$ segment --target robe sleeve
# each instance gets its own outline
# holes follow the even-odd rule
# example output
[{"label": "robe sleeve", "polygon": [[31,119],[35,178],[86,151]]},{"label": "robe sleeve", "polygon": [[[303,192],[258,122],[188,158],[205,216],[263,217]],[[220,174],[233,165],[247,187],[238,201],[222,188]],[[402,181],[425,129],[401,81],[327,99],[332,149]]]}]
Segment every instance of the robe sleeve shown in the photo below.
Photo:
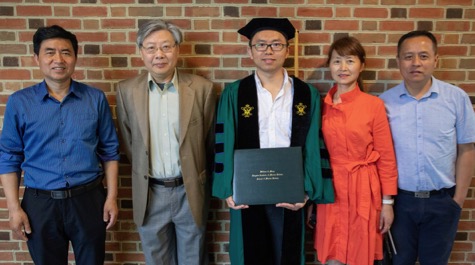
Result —
[{"label": "robe sleeve", "polygon": [[320,204],[333,203],[334,201],[334,191],[329,160],[328,159],[328,153],[325,148],[323,139],[320,131],[321,125],[320,96],[318,90],[309,84],[311,90],[312,102],[312,119],[306,141],[304,153],[305,183],[305,189],[310,200]]},{"label": "robe sleeve", "polygon": [[221,95],[218,106],[215,133],[215,164],[212,183],[212,195],[221,199],[225,199],[232,195],[233,162],[234,149],[235,143],[236,116],[237,94],[240,80],[239,80],[225,87]]}]

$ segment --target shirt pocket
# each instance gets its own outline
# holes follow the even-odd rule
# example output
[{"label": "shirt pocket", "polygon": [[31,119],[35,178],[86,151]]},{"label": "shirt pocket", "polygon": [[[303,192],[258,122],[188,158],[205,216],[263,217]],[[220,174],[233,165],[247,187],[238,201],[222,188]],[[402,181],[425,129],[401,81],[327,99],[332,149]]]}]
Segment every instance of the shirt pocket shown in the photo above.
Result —
[{"label": "shirt pocket", "polygon": [[74,115],[74,119],[72,122],[73,125],[71,126],[73,138],[81,140],[89,140],[93,139],[97,136],[98,116],[96,113],[90,112],[85,112],[83,113],[78,113]]}]

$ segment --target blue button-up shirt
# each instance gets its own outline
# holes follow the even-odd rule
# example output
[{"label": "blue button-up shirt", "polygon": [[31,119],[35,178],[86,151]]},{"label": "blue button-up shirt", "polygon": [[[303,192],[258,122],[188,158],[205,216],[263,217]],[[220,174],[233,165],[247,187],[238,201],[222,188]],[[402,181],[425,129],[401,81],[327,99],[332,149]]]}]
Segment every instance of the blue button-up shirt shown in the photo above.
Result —
[{"label": "blue button-up shirt", "polygon": [[61,102],[50,96],[43,80],[43,82],[16,92],[9,97],[4,116],[3,130],[0,139],[0,174],[24,171],[24,183],[27,187],[50,190],[72,187],[86,183],[93,180],[104,171],[101,162],[119,160],[119,145],[108,102],[102,91],[78,82],[72,81],[68,95]]},{"label": "blue button-up shirt", "polygon": [[427,93],[418,100],[410,95],[403,83],[383,93],[380,97],[384,100],[391,128],[397,160],[399,188],[411,191],[419,191],[436,190],[453,187],[455,183],[455,164],[457,156],[457,144],[475,143],[475,115],[468,96],[462,89],[436,79],[432,77],[432,85]]}]

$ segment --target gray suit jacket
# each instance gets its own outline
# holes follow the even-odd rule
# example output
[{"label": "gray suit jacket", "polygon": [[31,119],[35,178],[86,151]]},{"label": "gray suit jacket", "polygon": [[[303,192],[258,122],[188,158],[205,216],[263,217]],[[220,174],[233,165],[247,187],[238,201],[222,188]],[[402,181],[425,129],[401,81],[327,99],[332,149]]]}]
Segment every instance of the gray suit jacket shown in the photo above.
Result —
[{"label": "gray suit jacket", "polygon": [[[209,179],[213,153],[214,137],[214,126],[216,95],[211,82],[199,76],[178,71],[178,81],[180,110],[179,119],[180,132],[179,141],[180,146],[179,153],[183,179],[189,204],[195,221],[198,226],[206,224],[210,191]],[[119,82],[117,86],[117,117],[122,149],[126,154],[132,165],[133,214],[135,223],[139,226],[143,226],[148,200],[148,182],[150,174],[149,99],[147,79],[148,72],[133,78]]]}]

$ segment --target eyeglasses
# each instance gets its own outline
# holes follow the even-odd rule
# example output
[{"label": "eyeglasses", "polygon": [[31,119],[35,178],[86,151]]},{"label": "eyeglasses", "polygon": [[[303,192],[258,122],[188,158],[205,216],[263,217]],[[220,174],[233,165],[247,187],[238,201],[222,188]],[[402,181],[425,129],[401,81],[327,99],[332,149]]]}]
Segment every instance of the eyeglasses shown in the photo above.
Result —
[{"label": "eyeglasses", "polygon": [[145,47],[144,46],[140,47],[145,51],[146,54],[154,54],[159,50],[160,50],[164,53],[168,53],[172,52],[174,48],[175,48],[177,44],[175,43],[174,45],[170,45],[154,46],[153,45]]},{"label": "eyeglasses", "polygon": [[263,43],[256,43],[258,44],[250,45],[250,46],[255,48],[256,50],[261,52],[266,51],[269,47],[273,50],[271,51],[280,51],[284,49],[287,45],[288,44],[278,43],[273,43],[269,44]]}]

